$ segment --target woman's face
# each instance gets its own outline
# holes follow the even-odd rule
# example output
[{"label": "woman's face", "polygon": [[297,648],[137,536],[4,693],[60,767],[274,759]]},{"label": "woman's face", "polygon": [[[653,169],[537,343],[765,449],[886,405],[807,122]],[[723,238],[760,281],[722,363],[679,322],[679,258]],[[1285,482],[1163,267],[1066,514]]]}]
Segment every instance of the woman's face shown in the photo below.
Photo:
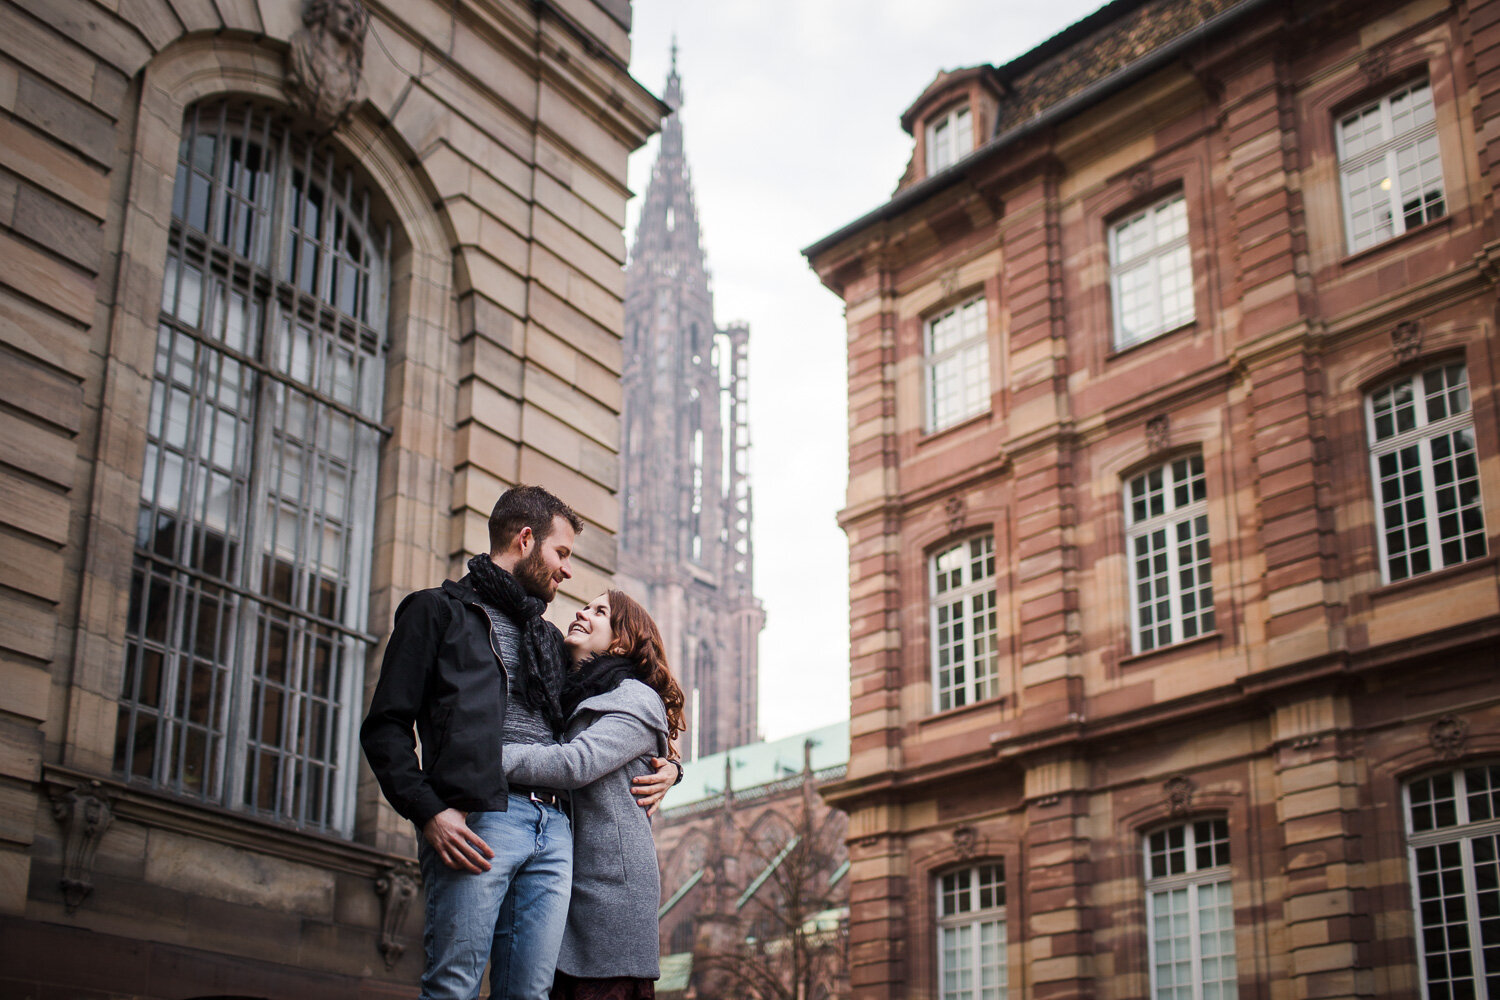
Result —
[{"label": "woman's face", "polygon": [[610,621],[610,608],[607,594],[603,594],[577,612],[565,635],[565,646],[575,664],[590,656],[605,653],[613,639]]}]

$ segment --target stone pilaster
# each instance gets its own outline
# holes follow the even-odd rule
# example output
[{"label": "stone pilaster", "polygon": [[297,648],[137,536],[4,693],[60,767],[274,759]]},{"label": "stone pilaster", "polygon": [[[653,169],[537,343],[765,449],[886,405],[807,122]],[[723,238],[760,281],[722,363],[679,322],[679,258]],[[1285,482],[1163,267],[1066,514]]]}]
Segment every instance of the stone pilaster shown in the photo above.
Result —
[{"label": "stone pilaster", "polygon": [[1363,824],[1359,801],[1357,764],[1342,741],[1350,726],[1350,707],[1344,695],[1311,693],[1306,699],[1277,706],[1272,719],[1275,759],[1277,820],[1283,835],[1282,875],[1284,879],[1283,906],[1291,995],[1300,998],[1350,998],[1373,996],[1369,956],[1362,946],[1371,940],[1371,913],[1363,886],[1360,831]]}]

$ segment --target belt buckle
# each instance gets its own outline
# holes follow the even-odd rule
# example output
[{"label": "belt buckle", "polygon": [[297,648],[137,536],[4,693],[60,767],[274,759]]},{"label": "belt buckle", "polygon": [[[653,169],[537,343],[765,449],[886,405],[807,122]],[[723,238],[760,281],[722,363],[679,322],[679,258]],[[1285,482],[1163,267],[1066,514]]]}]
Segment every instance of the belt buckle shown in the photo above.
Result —
[{"label": "belt buckle", "polygon": [[530,801],[539,805],[555,805],[555,796],[550,796],[545,798],[540,795],[534,790],[528,790],[527,794]]}]

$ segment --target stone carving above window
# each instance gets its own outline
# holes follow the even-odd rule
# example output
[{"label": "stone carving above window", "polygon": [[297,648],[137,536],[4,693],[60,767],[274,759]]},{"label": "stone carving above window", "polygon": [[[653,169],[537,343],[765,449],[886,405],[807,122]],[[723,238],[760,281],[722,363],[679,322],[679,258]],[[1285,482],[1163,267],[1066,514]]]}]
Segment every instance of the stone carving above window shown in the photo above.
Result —
[{"label": "stone carving above window", "polygon": [[1151,454],[1156,454],[1167,449],[1170,444],[1170,422],[1168,414],[1160,414],[1151,418],[1147,421],[1145,429],[1148,449]]},{"label": "stone carving above window", "polygon": [[1403,364],[1413,361],[1420,355],[1423,339],[1423,331],[1420,323],[1414,320],[1407,320],[1396,325],[1391,332],[1393,352],[1396,361]]},{"label": "stone carving above window", "polygon": [[1466,720],[1450,715],[1442,716],[1433,722],[1429,728],[1428,734],[1430,744],[1439,757],[1445,760],[1451,760],[1462,756],[1465,751],[1469,735],[1469,726]]},{"label": "stone carving above window", "polygon": [[956,533],[962,530],[965,525],[967,513],[965,499],[959,496],[949,497],[945,504],[944,509],[950,533]]},{"label": "stone carving above window", "polygon": [[357,0],[303,0],[301,20],[303,27],[293,34],[286,69],[286,88],[291,104],[310,119],[319,133],[331,132],[349,118],[363,97],[361,90],[364,45],[369,23],[369,11]]},{"label": "stone carving above window", "polygon": [[1192,807],[1192,800],[1196,787],[1193,781],[1185,775],[1177,775],[1164,782],[1163,787],[1164,796],[1171,816],[1180,816],[1189,813]]}]

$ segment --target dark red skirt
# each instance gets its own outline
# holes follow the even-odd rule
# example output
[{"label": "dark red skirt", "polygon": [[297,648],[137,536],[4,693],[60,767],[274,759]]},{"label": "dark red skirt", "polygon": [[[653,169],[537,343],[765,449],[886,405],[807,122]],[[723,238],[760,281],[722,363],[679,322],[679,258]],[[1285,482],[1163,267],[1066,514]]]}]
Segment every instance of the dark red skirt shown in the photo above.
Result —
[{"label": "dark red skirt", "polygon": [[654,980],[621,977],[600,979],[590,978],[577,978],[558,971],[551,992],[551,1000],[655,1000]]}]

